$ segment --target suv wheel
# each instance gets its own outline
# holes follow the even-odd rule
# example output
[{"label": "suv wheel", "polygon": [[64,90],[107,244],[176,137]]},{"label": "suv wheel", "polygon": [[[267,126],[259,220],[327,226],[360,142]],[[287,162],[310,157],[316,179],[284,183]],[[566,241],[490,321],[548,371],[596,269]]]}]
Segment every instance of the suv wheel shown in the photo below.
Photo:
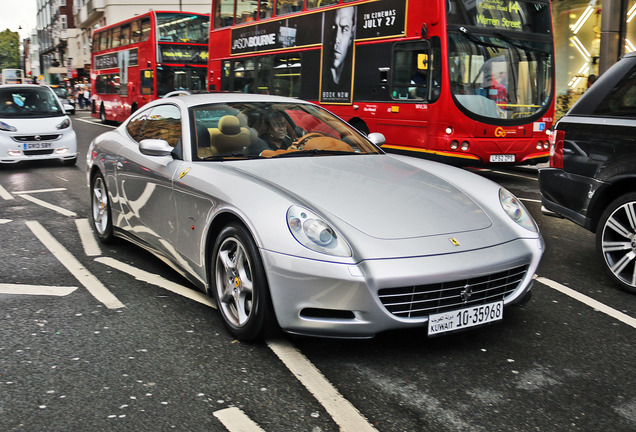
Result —
[{"label": "suv wheel", "polygon": [[601,258],[601,262],[605,270],[620,288],[636,295],[636,193],[628,193],[613,201],[606,209],[601,216],[596,233],[596,248]]}]

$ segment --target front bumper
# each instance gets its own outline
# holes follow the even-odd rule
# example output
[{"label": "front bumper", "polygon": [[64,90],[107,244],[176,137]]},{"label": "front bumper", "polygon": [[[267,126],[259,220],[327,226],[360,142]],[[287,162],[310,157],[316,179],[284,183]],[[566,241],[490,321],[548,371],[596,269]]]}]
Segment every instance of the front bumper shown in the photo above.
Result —
[{"label": "front bumper", "polygon": [[77,158],[77,142],[76,133],[72,130],[62,133],[60,138],[46,143],[51,145],[45,148],[38,148],[34,146],[30,149],[27,148],[29,144],[43,144],[34,142],[17,142],[10,139],[0,141],[0,163],[11,164],[26,161],[48,160],[52,159],[67,160]]},{"label": "front bumper", "polygon": [[451,281],[471,280],[522,266],[526,270],[519,282],[502,299],[505,305],[521,302],[530,289],[533,276],[540,261],[544,246],[542,238],[523,239],[484,249],[460,253],[423,257],[363,261],[357,265],[350,265],[310,260],[261,250],[267,275],[274,308],[279,324],[284,331],[297,334],[352,338],[367,338],[387,330],[423,327],[427,325],[429,315],[408,317],[399,316],[389,311],[380,298],[379,291],[388,288],[415,287],[440,284]]}]

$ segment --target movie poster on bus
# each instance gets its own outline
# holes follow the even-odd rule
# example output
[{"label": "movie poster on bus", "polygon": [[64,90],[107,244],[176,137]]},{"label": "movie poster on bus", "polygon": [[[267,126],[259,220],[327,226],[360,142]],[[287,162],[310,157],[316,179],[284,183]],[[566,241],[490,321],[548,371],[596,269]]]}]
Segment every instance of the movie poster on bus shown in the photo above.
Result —
[{"label": "movie poster on bus", "polygon": [[401,0],[389,0],[368,3],[331,10],[323,12],[321,72],[320,103],[347,104],[352,103],[355,54],[355,41],[396,36],[402,36],[405,31],[405,2]]}]

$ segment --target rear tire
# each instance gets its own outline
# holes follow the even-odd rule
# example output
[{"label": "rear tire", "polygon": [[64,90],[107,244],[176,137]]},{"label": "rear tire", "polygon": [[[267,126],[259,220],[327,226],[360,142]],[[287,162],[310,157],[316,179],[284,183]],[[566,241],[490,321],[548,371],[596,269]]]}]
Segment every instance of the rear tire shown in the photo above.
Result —
[{"label": "rear tire", "polygon": [[250,341],[263,339],[274,327],[275,319],[264,269],[260,255],[256,246],[250,235],[244,227],[239,224],[231,223],[222,230],[215,242],[212,256],[211,269],[211,287],[218,307],[226,327],[233,336],[242,341]]},{"label": "rear tire", "polygon": [[603,268],[618,287],[629,293],[636,294],[636,193],[628,193],[613,201],[606,209],[600,218],[596,233],[596,246]]}]

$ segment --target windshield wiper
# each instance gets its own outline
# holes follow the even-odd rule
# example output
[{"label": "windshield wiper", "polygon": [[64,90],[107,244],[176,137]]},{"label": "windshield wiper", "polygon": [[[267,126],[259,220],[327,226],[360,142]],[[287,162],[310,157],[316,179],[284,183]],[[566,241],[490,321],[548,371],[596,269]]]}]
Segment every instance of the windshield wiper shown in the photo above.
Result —
[{"label": "windshield wiper", "polygon": [[209,156],[202,158],[202,160],[209,161],[216,161],[230,159],[259,159],[263,157],[256,155],[245,154],[236,152],[231,154],[215,155]]},{"label": "windshield wiper", "polygon": [[316,149],[311,150],[303,150],[291,151],[284,153],[282,153],[272,156],[272,158],[293,157],[321,155],[348,155],[361,154],[353,151],[324,150]]},{"label": "windshield wiper", "polygon": [[507,36],[500,32],[495,32],[495,35],[499,38],[521,50],[528,51],[536,52],[547,55],[549,52],[531,46],[524,43],[511,38]]},{"label": "windshield wiper", "polygon": [[470,33],[466,28],[462,26],[459,30],[461,34],[472,42],[479,45],[498,49],[506,49],[506,47],[491,43],[483,41]]}]

